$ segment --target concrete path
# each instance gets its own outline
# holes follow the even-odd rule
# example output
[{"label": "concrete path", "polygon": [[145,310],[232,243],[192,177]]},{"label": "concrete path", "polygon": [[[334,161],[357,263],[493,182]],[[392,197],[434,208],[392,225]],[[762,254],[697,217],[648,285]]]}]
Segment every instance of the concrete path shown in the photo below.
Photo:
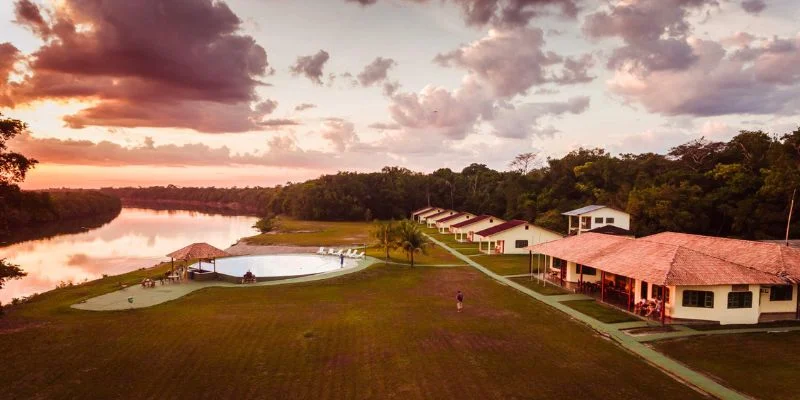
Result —
[{"label": "concrete path", "polygon": [[800,327],[782,327],[760,328],[725,329],[701,331],[682,326],[674,326],[679,331],[650,334],[636,337],[636,340],[640,342],[650,342],[669,339],[682,338],[696,336],[718,335],[751,333],[780,333],[796,331],[800,331]]},{"label": "concrete path", "polygon": [[[209,287],[226,287],[237,288],[259,286],[270,286],[304,282],[309,282],[327,279],[360,271],[375,263],[381,262],[371,256],[359,262],[356,266],[324,273],[294,278],[272,281],[268,281],[244,285],[218,281],[197,282],[193,281],[160,285],[153,288],[143,288],[139,284],[89,299],[81,303],[73,304],[71,308],[93,311],[108,311],[150,307],[159,304],[179,298],[189,293]],[[128,301],[128,297],[133,297],[133,304]]]},{"label": "concrete path", "polygon": [[494,279],[534,298],[588,325],[602,334],[611,338],[628,350],[638,355],[648,362],[672,376],[693,386],[704,392],[721,399],[729,399],[744,400],[750,398],[720,384],[708,377],[658,352],[638,341],[633,337],[624,333],[613,324],[606,324],[579,312],[561,303],[557,298],[562,296],[545,296],[491,271],[470,258],[452,249],[445,244],[426,234],[431,241],[440,246],[468,264]]}]

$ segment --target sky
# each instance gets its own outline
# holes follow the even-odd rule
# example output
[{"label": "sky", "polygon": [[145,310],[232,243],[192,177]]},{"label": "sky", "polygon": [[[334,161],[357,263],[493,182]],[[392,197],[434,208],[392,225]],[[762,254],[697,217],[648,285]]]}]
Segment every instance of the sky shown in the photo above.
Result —
[{"label": "sky", "polygon": [[390,165],[426,172],[445,167],[457,170],[475,162],[503,171],[517,153],[537,152],[541,161],[583,147],[601,147],[614,154],[668,151],[672,147],[700,137],[725,141],[741,130],[760,130],[779,135],[797,129],[800,92],[800,4],[792,0],[304,0],[137,0],[11,0],[0,2],[0,114],[27,122],[28,131],[11,141],[10,148],[40,161],[22,188],[176,185],[183,186],[267,186],[300,181],[339,171],[375,171]]}]

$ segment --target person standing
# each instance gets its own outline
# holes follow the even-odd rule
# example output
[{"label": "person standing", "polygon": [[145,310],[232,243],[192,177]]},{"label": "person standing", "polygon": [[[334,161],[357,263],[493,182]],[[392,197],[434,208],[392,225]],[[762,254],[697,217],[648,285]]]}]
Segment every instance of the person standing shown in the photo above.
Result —
[{"label": "person standing", "polygon": [[457,298],[457,311],[460,312],[462,311],[463,307],[463,300],[464,296],[462,292],[459,290],[457,293],[456,300]]},{"label": "person standing", "polygon": [[344,253],[340,254],[340,267],[343,268],[344,260],[344,254],[342,254]]}]

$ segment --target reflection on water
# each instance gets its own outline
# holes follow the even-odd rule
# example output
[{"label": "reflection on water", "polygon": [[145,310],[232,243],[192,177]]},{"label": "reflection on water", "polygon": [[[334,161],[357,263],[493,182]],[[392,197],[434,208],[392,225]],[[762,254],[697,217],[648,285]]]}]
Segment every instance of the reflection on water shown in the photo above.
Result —
[{"label": "reflection on water", "polygon": [[166,254],[195,242],[206,242],[214,246],[225,249],[242,237],[256,234],[252,227],[257,219],[253,217],[216,215],[193,211],[157,210],[134,208],[123,208],[119,216],[110,223],[94,230],[21,243],[0,248],[0,258],[6,258],[13,263],[20,265],[28,274],[26,278],[8,282],[0,291],[0,302],[7,303],[10,299],[53,289],[61,281],[79,282],[84,280],[99,278],[103,274],[114,275],[153,265],[160,261],[168,261]]}]

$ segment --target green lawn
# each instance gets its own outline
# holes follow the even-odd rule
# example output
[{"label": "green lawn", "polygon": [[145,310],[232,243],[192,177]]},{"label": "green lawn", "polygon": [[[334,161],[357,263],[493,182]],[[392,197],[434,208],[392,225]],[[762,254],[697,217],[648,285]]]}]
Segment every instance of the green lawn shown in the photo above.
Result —
[{"label": "green lawn", "polygon": [[518,277],[509,279],[513,281],[544,295],[555,295],[568,294],[573,293],[560,287],[549,283],[542,285],[542,281],[536,278],[532,279],[528,277]]},{"label": "green lawn", "polygon": [[[152,308],[115,312],[88,312],[66,308],[87,294],[111,290],[101,281],[42,295],[34,302],[12,311],[0,328],[0,374],[4,380],[2,398],[238,398],[333,399],[345,398],[400,399],[524,399],[582,398],[623,399],[693,399],[700,395],[559,312],[469,268],[416,268],[383,264],[349,275],[325,281],[280,286],[209,288]],[[464,313],[455,313],[455,291],[461,289],[466,294]],[[132,275],[111,280],[136,278]]]},{"label": "green lawn", "polygon": [[372,223],[362,222],[304,221],[282,217],[278,218],[278,227],[275,233],[262,234],[244,239],[247,243],[257,245],[287,245],[310,246],[333,246],[361,244],[370,242],[369,233],[372,228]]},{"label": "green lawn", "polygon": [[[470,258],[493,272],[502,275],[508,275],[527,274],[530,272],[529,259],[529,255],[526,254],[522,255],[479,255]],[[535,274],[540,258],[535,256],[533,258],[533,270]]]},{"label": "green lawn", "polygon": [[[441,247],[436,245],[431,245],[426,250],[427,254],[416,253],[414,257],[415,264],[430,265],[442,264],[443,265],[467,265],[463,261],[457,258],[452,254]],[[405,263],[409,263],[408,255],[400,249],[390,250],[390,261]],[[367,250],[367,255],[384,260],[386,256],[385,251],[379,248],[372,247]]]},{"label": "green lawn", "polygon": [[640,321],[635,317],[615,308],[601,303],[594,300],[574,300],[572,301],[566,301],[562,303],[582,313],[605,323],[617,323],[635,321]]},{"label": "green lawn", "polygon": [[800,354],[796,350],[800,345],[800,332],[780,333],[730,334],[694,337],[677,340],[661,341],[654,344],[657,349],[697,370],[705,373],[725,385],[759,399],[795,399],[800,398],[796,382],[797,377],[800,373]]}]

